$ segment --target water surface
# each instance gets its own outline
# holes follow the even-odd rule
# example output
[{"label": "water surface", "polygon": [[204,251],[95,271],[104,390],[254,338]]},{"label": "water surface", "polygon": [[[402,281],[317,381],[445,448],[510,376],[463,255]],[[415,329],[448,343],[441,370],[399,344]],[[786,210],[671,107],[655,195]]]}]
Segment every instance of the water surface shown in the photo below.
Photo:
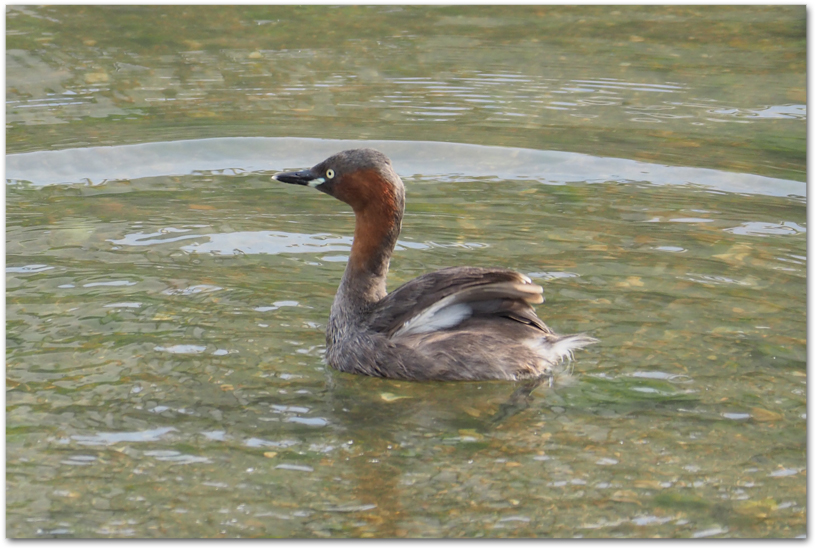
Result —
[{"label": "water surface", "polygon": [[[597,7],[229,7],[22,7],[8,8],[6,193],[7,533],[9,537],[792,537],[806,535],[806,354],[805,13],[803,8]],[[557,332],[588,332],[602,342],[576,354],[573,373],[519,401],[513,383],[407,383],[332,372],[322,361],[325,321],[350,248],[354,219],[346,206],[322,194],[268,180],[277,171],[311,166],[337,150],[364,145],[386,151],[407,186],[407,212],[389,279],[389,289],[432,269],[463,264],[515,268],[544,286],[546,301],[537,311]]]}]

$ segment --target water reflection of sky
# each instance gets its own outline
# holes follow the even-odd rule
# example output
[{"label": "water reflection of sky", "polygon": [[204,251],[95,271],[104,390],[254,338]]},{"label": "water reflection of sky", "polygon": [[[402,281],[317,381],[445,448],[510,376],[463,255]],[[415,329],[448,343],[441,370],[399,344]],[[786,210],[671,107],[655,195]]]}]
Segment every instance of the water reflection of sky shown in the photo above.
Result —
[{"label": "water reflection of sky", "polygon": [[[168,244],[190,239],[197,241],[181,246],[180,250],[191,253],[222,255],[226,256],[263,254],[276,255],[286,253],[328,253],[339,252],[339,255],[323,255],[321,259],[330,262],[345,262],[353,241],[351,236],[338,236],[325,233],[308,234],[277,231],[238,231],[226,233],[208,233],[192,232],[182,237],[158,238],[154,236],[166,233],[187,232],[193,230],[168,227],[158,232],[152,233],[136,232],[123,235],[121,238],[108,240],[117,250],[121,246],[151,246]],[[471,249],[486,246],[477,242],[413,242],[400,240],[395,247],[397,251],[408,249],[452,248]],[[29,265],[24,267],[8,267],[7,272],[21,273],[38,272],[50,268],[45,265]],[[84,288],[95,285],[123,285],[117,282],[105,283],[85,284]],[[184,290],[188,293],[202,291],[201,286]],[[204,225],[196,228],[209,228]],[[176,289],[173,294],[179,294]]]},{"label": "water reflection of sky", "polygon": [[754,109],[732,108],[720,108],[709,110],[713,114],[726,115],[738,117],[753,118],[774,118],[779,119],[789,118],[806,120],[806,105],[796,104],[791,105],[780,105]]},{"label": "water reflection of sky", "polygon": [[[388,141],[356,141],[321,139],[248,137],[244,138],[221,138],[150,143],[110,147],[93,147],[6,155],[6,178],[12,181],[27,181],[36,185],[89,182],[93,184],[117,180],[132,180],[148,177],[180,175],[209,171],[227,171],[232,173],[265,172],[310,166],[343,149],[362,147],[375,147],[390,156],[400,176],[438,177],[440,181],[456,176],[528,179],[546,184],[561,184],[584,181],[594,183],[647,182],[658,185],[696,185],[722,191],[779,196],[806,196],[806,183],[750,174],[720,171],[712,169],[671,166],[618,158],[600,157],[577,153],[432,142]],[[194,237],[181,234],[179,240]]]}]

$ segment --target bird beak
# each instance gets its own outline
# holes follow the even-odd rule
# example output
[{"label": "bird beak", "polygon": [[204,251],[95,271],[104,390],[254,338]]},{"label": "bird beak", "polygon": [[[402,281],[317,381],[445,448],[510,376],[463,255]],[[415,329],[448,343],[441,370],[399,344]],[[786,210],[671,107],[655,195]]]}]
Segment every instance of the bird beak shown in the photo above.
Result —
[{"label": "bird beak", "polygon": [[272,180],[290,184],[309,186],[313,188],[325,183],[325,179],[309,169],[307,170],[292,172],[279,173],[271,177]]}]

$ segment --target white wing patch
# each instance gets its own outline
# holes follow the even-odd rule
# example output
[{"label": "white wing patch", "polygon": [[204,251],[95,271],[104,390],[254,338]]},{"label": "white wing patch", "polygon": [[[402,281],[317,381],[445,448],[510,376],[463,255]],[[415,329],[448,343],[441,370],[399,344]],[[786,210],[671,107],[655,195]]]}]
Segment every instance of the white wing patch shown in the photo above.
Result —
[{"label": "white wing patch", "polygon": [[472,315],[472,309],[467,303],[461,303],[449,305],[455,295],[453,295],[441,300],[418,315],[405,322],[403,326],[394,334],[394,337],[404,336],[441,330],[453,327]]},{"label": "white wing patch", "polygon": [[[543,288],[531,283],[504,282],[472,287],[445,297],[422,311],[405,322],[399,330],[394,333],[392,337],[398,337],[447,329],[457,325],[474,314],[472,303],[482,302],[497,299],[521,299],[531,304],[540,303],[544,301],[542,296]],[[519,274],[526,282],[528,278]]]}]

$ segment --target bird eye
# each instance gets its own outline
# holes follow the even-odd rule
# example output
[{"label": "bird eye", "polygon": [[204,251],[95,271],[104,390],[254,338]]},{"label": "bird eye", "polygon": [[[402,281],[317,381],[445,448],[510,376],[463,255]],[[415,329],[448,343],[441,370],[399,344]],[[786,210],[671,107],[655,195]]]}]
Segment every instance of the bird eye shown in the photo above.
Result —
[{"label": "bird eye", "polygon": [[328,179],[332,179],[335,175],[335,173],[333,169],[328,169],[326,172],[326,176]]}]

